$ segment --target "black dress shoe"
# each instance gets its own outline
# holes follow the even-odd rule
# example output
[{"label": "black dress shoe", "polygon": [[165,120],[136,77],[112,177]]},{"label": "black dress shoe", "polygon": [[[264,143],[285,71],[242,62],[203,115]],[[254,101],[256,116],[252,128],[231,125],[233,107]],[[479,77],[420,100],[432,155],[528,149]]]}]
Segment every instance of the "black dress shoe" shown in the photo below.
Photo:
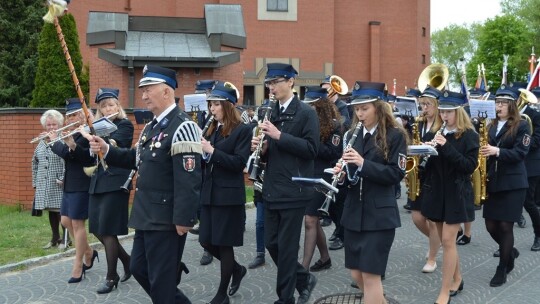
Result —
[{"label": "black dress shoe", "polygon": [[240,268],[237,269],[233,272],[231,285],[230,285],[228,293],[229,296],[233,296],[238,290],[240,286],[240,284],[247,272],[247,270],[244,266],[240,265]]},{"label": "black dress shoe", "polygon": [[457,245],[465,245],[470,243],[471,239],[471,237],[464,235],[462,235],[461,238],[459,238],[457,242],[456,241]]},{"label": "black dress shoe", "polygon": [[258,253],[256,257],[254,259],[248,266],[249,269],[254,269],[259,267],[265,265],[265,254],[263,253]]},{"label": "black dress shoe", "polygon": [[93,250],[92,259],[91,257],[91,262],[90,266],[86,266],[83,262],[83,268],[84,270],[88,270],[92,268],[94,264],[94,260],[97,258],[98,263],[99,261],[99,256],[97,251],[95,250]]},{"label": "black dress shoe", "polygon": [[536,236],[535,236],[533,244],[531,248],[531,251],[540,251],[540,237]]},{"label": "black dress shoe", "polygon": [[502,266],[498,266],[496,270],[496,272],[493,278],[491,279],[490,284],[491,287],[498,287],[506,283],[507,276],[506,271],[506,267]]},{"label": "black dress shoe", "polygon": [[332,220],[330,218],[326,218],[326,217],[322,219],[321,222],[321,226],[324,227],[330,226],[332,224]]},{"label": "black dress shoe", "polygon": [[450,297],[456,296],[457,294],[463,290],[464,286],[464,280],[462,279],[460,284],[457,290],[450,290]]},{"label": "black dress shoe", "polygon": [[413,210],[412,209],[412,205],[411,207],[410,202],[408,202],[402,207],[405,209],[409,211]]},{"label": "black dress shoe", "polygon": [[352,288],[360,289],[359,288],[357,284],[357,282],[353,281],[352,281],[350,285]]},{"label": "black dress shoe", "polygon": [[111,280],[107,280],[102,287],[100,287],[97,291],[98,294],[106,294],[111,292],[115,287],[117,288],[120,278],[117,276],[116,278]]},{"label": "black dress shoe", "polygon": [[120,282],[124,282],[130,279],[132,275],[130,271],[128,269],[128,271],[124,273],[124,274],[120,280]]},{"label": "black dress shoe", "polygon": [[85,273],[86,269],[84,267],[84,263],[83,265],[82,272],[80,277],[76,278],[78,277],[71,277],[68,281],[69,284],[76,283],[77,283],[81,282],[83,277],[85,277]]},{"label": "black dress shoe", "polygon": [[500,257],[500,249],[498,249],[493,253],[493,257]]},{"label": "black dress shoe", "polygon": [[340,238],[337,238],[330,244],[329,249],[332,250],[338,250],[343,248],[345,246]]},{"label": "black dress shoe", "polygon": [[333,242],[337,237],[337,229],[338,231],[337,227],[336,230],[335,228],[331,236],[328,240],[328,241]]},{"label": "black dress shoe", "polygon": [[313,272],[317,272],[323,270],[328,269],[332,266],[330,257],[327,261],[323,262],[323,261],[319,259],[314,265],[309,268],[310,271]]},{"label": "black dress shoe", "polygon": [[511,255],[507,265],[506,272],[507,274],[511,272],[514,268],[515,264],[515,259],[519,257],[520,254],[518,250],[514,247],[511,252]]},{"label": "black dress shoe", "polygon": [[299,304],[303,304],[308,303],[311,294],[317,283],[317,279],[314,274],[309,274],[309,276],[307,284],[303,289],[299,291],[299,295],[297,303]]},{"label": "black dress shoe", "polygon": [[460,238],[461,237],[463,236],[463,230],[460,228],[458,231],[456,238],[456,240],[457,242]]},{"label": "black dress shoe", "polygon": [[526,220],[522,214],[521,216],[518,222],[517,221],[518,227],[523,228],[527,227],[526,226]]},{"label": "black dress shoe", "polygon": [[200,260],[200,264],[202,265],[206,265],[210,264],[213,260],[213,257],[209,252],[205,251],[204,250],[203,255]]}]

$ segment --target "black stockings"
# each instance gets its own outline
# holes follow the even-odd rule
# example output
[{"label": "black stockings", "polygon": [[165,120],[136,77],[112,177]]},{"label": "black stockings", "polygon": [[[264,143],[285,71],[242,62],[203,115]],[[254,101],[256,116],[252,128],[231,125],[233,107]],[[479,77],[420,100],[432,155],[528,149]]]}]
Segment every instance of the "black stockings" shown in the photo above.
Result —
[{"label": "black stockings", "polygon": [[106,255],[107,263],[107,273],[106,280],[112,280],[118,278],[119,276],[117,272],[117,262],[119,258],[122,263],[124,268],[124,272],[129,272],[130,258],[129,254],[125,250],[120,244],[116,235],[95,235],[104,246]]},{"label": "black stockings", "polygon": [[234,255],[234,251],[233,247],[229,246],[202,245],[204,249],[205,249],[217,259],[220,260],[221,274],[221,278],[219,287],[216,296],[212,300],[210,304],[221,303],[226,296],[229,284],[234,270],[241,267],[235,260]]},{"label": "black stockings", "polygon": [[511,253],[514,245],[514,240],[513,229],[514,223],[512,222],[501,221],[486,219],[486,227],[492,238],[499,244],[500,256],[499,266],[506,267],[511,257]]},{"label": "black stockings", "polygon": [[48,211],[49,221],[52,232],[52,237],[51,241],[53,245],[57,243],[61,238],[59,234],[59,229],[60,221],[61,217],[60,212],[50,211]]},{"label": "black stockings", "polygon": [[319,221],[319,218],[315,216],[305,216],[305,231],[304,250],[304,254],[302,264],[306,270],[309,270],[310,266],[315,250],[315,245],[319,250],[322,262],[325,262],[329,259],[329,255],[326,241],[326,237],[322,228]]}]

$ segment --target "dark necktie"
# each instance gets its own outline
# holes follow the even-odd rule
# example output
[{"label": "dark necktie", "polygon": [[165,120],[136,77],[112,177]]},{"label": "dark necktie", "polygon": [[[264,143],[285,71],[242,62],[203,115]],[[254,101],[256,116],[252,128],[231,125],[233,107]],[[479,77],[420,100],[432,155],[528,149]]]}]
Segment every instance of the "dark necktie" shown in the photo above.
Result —
[{"label": "dark necktie", "polygon": [[363,152],[367,151],[366,150],[366,147],[368,142],[371,137],[371,132],[370,134],[369,132],[365,134],[363,140]]},{"label": "dark necktie", "polygon": [[157,119],[154,118],[151,123],[150,126],[150,130],[152,130],[155,126],[157,123]]},{"label": "dark necktie", "polygon": [[284,106],[281,106],[280,109],[280,113],[283,113],[285,110]]}]

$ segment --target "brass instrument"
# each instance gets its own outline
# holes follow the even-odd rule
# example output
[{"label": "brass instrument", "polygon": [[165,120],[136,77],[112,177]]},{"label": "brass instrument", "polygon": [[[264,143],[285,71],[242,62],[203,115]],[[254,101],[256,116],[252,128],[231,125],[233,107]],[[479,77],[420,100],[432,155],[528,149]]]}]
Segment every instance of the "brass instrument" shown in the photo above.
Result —
[{"label": "brass instrument", "polygon": [[[487,198],[487,158],[478,153],[478,165],[472,175],[473,190],[474,196],[474,204],[478,206],[482,204]],[[479,143],[480,147],[488,145],[488,130],[486,120],[486,118],[479,118]]]},{"label": "brass instrument", "polygon": [[[406,171],[406,183],[408,190],[408,197],[411,201],[415,201],[420,194],[420,185],[419,170],[418,166],[420,160],[418,155],[413,156],[407,156]],[[412,126],[412,144],[417,145],[421,144],[420,133],[418,124],[424,121],[424,116],[418,116]]]},{"label": "brass instrument", "polygon": [[[329,209],[331,202],[335,200],[334,191],[330,190],[325,193],[326,199],[318,210],[320,214],[325,216],[329,216]],[[342,179],[345,172],[345,167],[346,163],[342,158],[338,162],[341,166],[341,171],[333,175],[332,180],[332,187],[336,187],[337,183]],[[350,140],[346,147],[344,148],[343,152],[345,152],[350,149],[351,149],[355,142],[357,138],[359,132],[362,126],[362,122],[358,122],[355,127],[354,131]]]},{"label": "brass instrument", "polygon": [[328,89],[328,100],[332,97],[337,94],[342,95],[344,95],[348,93],[348,86],[344,80],[340,77],[336,75],[332,75],[331,77],[330,75],[330,86]]},{"label": "brass instrument", "polygon": [[[537,104],[538,100],[536,96],[530,91],[522,88],[519,88],[520,93],[521,92],[519,97],[517,101],[517,106],[519,111],[521,111],[524,107],[530,103],[533,104]],[[525,120],[526,120],[529,126],[529,130],[532,134],[533,130],[533,127],[531,119],[527,114],[521,114],[521,117]]]},{"label": "brass instrument", "polygon": [[[68,129],[77,125],[81,123],[82,122],[77,121],[63,127],[53,131],[58,133],[56,134],[60,134],[63,130]],[[34,143],[45,139],[49,137],[49,133],[47,132],[46,134],[33,138],[30,142],[30,143]]]},{"label": "brass instrument", "polygon": [[[257,126],[254,133],[255,137],[256,137],[261,136],[259,143],[249,158],[247,167],[250,172],[250,176],[248,178],[253,181],[257,181],[257,177],[259,176],[261,151],[263,146],[264,138],[264,134],[261,135],[261,129]],[[261,123],[265,121],[270,119],[272,108],[272,98],[267,107],[263,108],[265,114],[263,119]]]},{"label": "brass instrument", "polygon": [[428,85],[437,89],[440,90],[444,89],[448,81],[449,77],[449,71],[447,67],[443,64],[437,63],[433,63],[425,68],[420,75],[418,81],[418,89],[423,92]]}]

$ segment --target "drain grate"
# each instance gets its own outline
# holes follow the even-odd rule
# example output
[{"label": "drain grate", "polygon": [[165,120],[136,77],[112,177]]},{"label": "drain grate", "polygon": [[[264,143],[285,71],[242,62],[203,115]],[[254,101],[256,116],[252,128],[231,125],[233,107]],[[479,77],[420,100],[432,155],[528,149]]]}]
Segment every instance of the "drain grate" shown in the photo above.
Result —
[{"label": "drain grate", "polygon": [[[337,294],[329,295],[319,299],[314,302],[316,304],[362,304],[362,293],[343,293],[341,294]],[[400,304],[396,300],[386,297],[387,303],[390,304]]]}]

